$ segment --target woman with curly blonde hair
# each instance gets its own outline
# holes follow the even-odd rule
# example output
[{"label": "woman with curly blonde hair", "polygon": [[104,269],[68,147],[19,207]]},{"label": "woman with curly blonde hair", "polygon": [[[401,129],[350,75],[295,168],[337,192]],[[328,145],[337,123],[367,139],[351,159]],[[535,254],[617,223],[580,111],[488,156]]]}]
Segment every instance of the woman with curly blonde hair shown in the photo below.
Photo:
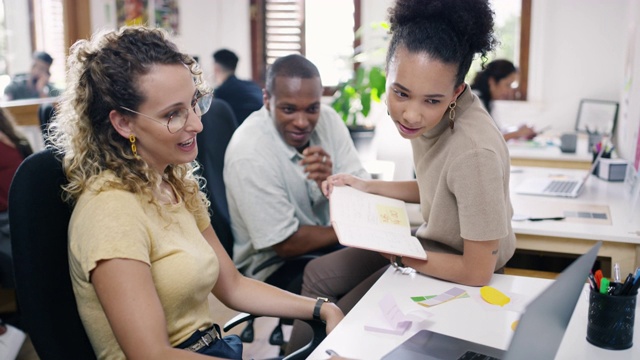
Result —
[{"label": "woman with curly blonde hair", "polygon": [[[210,224],[207,210],[208,202],[200,189],[194,161],[197,154],[196,134],[203,130],[200,116],[208,110],[212,94],[203,82],[199,68],[191,57],[180,52],[162,30],[137,27],[126,27],[121,30],[96,34],[89,40],[81,40],[72,47],[68,61],[68,84],[50,131],[52,144],[64,155],[63,164],[69,183],[64,189],[65,199],[75,205],[69,227],[69,257],[71,277],[80,315],[98,358],[118,358],[197,359],[203,355],[241,359],[242,346],[236,335],[219,339],[219,327],[213,323],[207,297],[210,291],[228,307],[260,315],[311,319],[316,300],[295,295],[241,276],[224,250]],[[327,322],[328,332],[343,318],[340,311],[333,303],[320,307],[320,317]]]}]

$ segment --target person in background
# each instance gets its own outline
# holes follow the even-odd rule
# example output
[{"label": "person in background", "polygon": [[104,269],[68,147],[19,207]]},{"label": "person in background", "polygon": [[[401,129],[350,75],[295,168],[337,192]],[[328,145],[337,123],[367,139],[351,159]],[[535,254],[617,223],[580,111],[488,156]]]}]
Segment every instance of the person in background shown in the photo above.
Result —
[{"label": "person in background", "polygon": [[320,184],[335,172],[348,173],[362,177],[369,177],[360,161],[347,129],[338,114],[331,107],[321,104],[323,87],[317,67],[302,55],[289,55],[278,59],[269,67],[263,98],[264,106],[249,116],[233,134],[225,155],[224,176],[234,241],[234,262],[244,274],[280,287],[286,286],[298,278],[300,283],[306,261],[277,263],[253,275],[253,270],[260,264],[274,256],[289,258],[313,252],[324,252],[334,250],[338,244],[338,239],[330,223],[328,199],[321,193]]},{"label": "person in background", "polygon": [[236,77],[235,73],[237,64],[239,59],[235,53],[227,49],[221,49],[213,53],[214,67],[214,77],[216,85],[214,92],[215,97],[226,101],[231,107],[235,115],[239,125],[252,113],[261,108],[263,104],[262,97],[262,91],[259,85],[252,81],[242,80]]},{"label": "person in background", "polygon": [[[517,81],[518,75],[517,69],[511,61],[503,59],[496,59],[487,64],[484,69],[477,73],[471,85],[471,88],[481,100],[486,110],[491,114],[493,109],[493,100],[514,100],[514,90],[512,85]],[[520,125],[517,130],[511,131],[502,127],[496,122],[496,124],[502,132],[505,140],[521,138],[530,139],[537,135],[534,129],[527,125]]]},{"label": "person in background", "polygon": [[[472,286],[482,286],[489,283],[494,272],[500,272],[515,251],[515,236],[511,226],[513,211],[509,195],[510,159],[505,141],[478,98],[464,81],[475,54],[484,56],[494,48],[496,41],[493,35],[493,13],[488,0],[396,0],[389,13],[391,39],[386,58],[387,90],[387,104],[390,116],[401,136],[411,142],[416,176],[413,181],[386,181],[361,179],[348,174],[334,174],[323,183],[323,190],[329,197],[334,186],[350,186],[363,191],[419,204],[424,222],[415,233],[425,249],[426,260],[387,255],[363,258],[359,249],[345,248],[311,261],[305,269],[302,294],[309,296],[325,296],[334,301],[347,313],[389,266],[389,262],[399,267],[410,267],[423,274],[451,282]],[[377,268],[364,276],[354,275],[363,266]]]},{"label": "person in background", "polygon": [[179,51],[164,30],[139,27],[124,27],[117,31],[101,32],[72,46],[68,60],[67,90],[63,93],[56,116],[50,127],[50,140],[55,149],[63,155],[63,166],[69,182],[63,189],[63,198],[74,205],[69,226],[69,256],[70,274],[80,316],[98,359],[126,358],[131,359],[198,359],[207,356],[241,359],[243,346],[235,334],[220,339],[219,325],[214,324],[208,301],[210,292],[229,308],[258,315],[310,319],[317,316],[325,322],[328,333],[344,316],[335,305],[296,295],[243,276],[237,270],[213,231],[208,214],[208,202],[201,188],[194,163],[197,153],[196,134],[202,130],[201,116],[209,109],[212,96],[193,57]]},{"label": "person in background", "polygon": [[31,146],[27,140],[16,128],[14,121],[4,109],[0,108],[0,214],[0,285],[6,288],[14,288],[11,254],[11,249],[8,214],[8,194],[11,182],[16,171],[19,166],[26,157],[33,153]]},{"label": "person in background", "polygon": [[50,68],[54,59],[48,53],[40,51],[33,53],[31,71],[27,74],[18,74],[13,77],[11,82],[4,90],[5,101],[35,98],[43,98],[56,96],[59,94],[59,90],[49,83],[50,75]]},{"label": "person in background", "polygon": [[[19,133],[13,120],[7,111],[0,107],[0,287],[7,289],[15,289],[9,220],[8,203],[8,194],[11,182],[16,171],[24,159],[33,152],[31,147],[26,138]],[[18,329],[5,323],[0,318],[0,353],[12,354],[16,355],[21,347],[25,337],[24,333]]]}]

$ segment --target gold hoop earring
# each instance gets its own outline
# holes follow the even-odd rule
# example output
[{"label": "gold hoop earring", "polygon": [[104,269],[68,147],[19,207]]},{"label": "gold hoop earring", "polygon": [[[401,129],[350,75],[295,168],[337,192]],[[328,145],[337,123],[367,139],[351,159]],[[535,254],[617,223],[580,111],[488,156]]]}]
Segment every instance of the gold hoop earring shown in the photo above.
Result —
[{"label": "gold hoop earring", "polygon": [[455,102],[450,103],[448,107],[449,107],[449,126],[452,131],[454,127],[455,113],[455,109],[457,105],[458,104],[454,101]]},{"label": "gold hoop earring", "polygon": [[129,137],[129,141],[131,145],[131,147],[132,153],[135,159],[140,159],[140,157],[137,153],[137,148],[135,142],[136,142],[136,138],[134,134],[131,134]]}]

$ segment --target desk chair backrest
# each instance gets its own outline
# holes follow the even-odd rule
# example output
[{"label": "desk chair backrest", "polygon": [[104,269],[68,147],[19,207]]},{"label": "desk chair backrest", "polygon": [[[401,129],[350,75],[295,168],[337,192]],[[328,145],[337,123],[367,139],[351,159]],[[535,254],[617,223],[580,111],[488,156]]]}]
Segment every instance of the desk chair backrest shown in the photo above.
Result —
[{"label": "desk chair backrest", "polygon": [[55,114],[55,107],[53,103],[44,103],[39,106],[38,111],[38,116],[41,128],[41,133],[42,131],[43,138],[46,142],[48,135],[48,128],[49,124],[52,120]]},{"label": "desk chair backrest", "polygon": [[40,359],[96,359],[78,314],[69,272],[67,249],[67,232],[71,209],[61,198],[61,187],[66,181],[60,160],[48,148],[27,158],[18,169],[11,184],[9,195],[9,212],[11,237],[16,283],[17,303],[24,329],[29,335]]},{"label": "desk chair backrest", "polygon": [[197,135],[198,153],[197,160],[202,165],[201,174],[207,181],[205,190],[211,202],[210,216],[212,225],[217,235],[228,254],[232,257],[233,245],[233,237],[230,225],[230,218],[223,176],[224,159],[227,146],[234,132],[238,126],[235,116],[231,108],[225,101],[214,98],[209,111],[202,116],[203,131]]}]

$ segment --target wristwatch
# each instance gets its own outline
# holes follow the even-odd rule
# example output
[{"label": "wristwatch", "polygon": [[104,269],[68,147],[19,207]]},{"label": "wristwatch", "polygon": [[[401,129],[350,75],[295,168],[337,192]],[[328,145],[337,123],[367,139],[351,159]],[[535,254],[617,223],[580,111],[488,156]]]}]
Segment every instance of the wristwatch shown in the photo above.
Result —
[{"label": "wristwatch", "polygon": [[313,319],[318,321],[322,321],[320,316],[320,312],[322,304],[326,302],[329,302],[329,299],[325,297],[317,297],[317,299],[316,303],[314,307],[313,314]]}]

